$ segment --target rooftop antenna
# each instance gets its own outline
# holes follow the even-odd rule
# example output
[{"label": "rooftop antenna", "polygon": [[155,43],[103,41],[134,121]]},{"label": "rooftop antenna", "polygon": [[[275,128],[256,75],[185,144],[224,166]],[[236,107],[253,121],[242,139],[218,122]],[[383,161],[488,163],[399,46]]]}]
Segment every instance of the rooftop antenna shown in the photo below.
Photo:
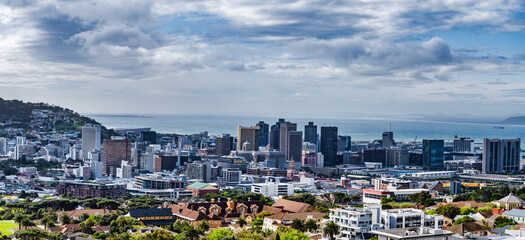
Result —
[{"label": "rooftop antenna", "polygon": [[390,130],[388,131],[392,132],[392,131],[391,128],[392,130],[391,126],[392,126],[390,121]]}]

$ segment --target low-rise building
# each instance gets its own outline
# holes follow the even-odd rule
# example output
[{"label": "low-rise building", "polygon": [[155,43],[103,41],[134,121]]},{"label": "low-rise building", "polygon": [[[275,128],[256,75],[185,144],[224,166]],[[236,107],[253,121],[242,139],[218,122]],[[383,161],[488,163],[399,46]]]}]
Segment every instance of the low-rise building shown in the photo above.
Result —
[{"label": "low-rise building", "polygon": [[107,198],[114,199],[119,197],[126,192],[126,185],[114,183],[108,184],[94,182],[70,181],[60,181],[56,187],[56,193],[59,195],[70,195],[75,198],[83,197],[98,198]]},{"label": "low-rise building", "polygon": [[254,184],[251,187],[251,192],[261,194],[267,197],[289,196],[294,194],[294,188],[293,184],[276,182],[268,182],[264,183],[260,183]]},{"label": "low-rise building", "polygon": [[292,213],[282,213],[281,213],[270,216],[265,217],[263,224],[263,230],[268,230],[277,231],[278,226],[290,226],[294,219],[300,219],[304,221],[304,223],[312,218],[316,222],[318,230],[315,232],[318,233],[322,232],[322,227],[323,223],[322,222],[323,218],[327,215],[326,213],[316,212]]},{"label": "low-rise building", "polygon": [[429,228],[423,227],[424,228],[419,227],[417,228],[410,228],[394,229],[380,230],[372,231],[372,233],[378,236],[378,240],[416,240],[414,239],[423,240],[440,240],[447,239],[455,233],[449,231],[438,229]]}]

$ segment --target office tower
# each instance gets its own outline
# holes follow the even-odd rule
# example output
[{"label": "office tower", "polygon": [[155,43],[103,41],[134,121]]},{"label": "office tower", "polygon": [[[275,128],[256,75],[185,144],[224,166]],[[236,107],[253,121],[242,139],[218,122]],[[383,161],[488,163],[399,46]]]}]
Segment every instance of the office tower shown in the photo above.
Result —
[{"label": "office tower", "polygon": [[21,136],[17,136],[16,139],[16,145],[18,146],[22,145],[26,145],[27,143],[27,141],[26,137]]},{"label": "office tower", "polygon": [[177,165],[178,160],[178,156],[158,155],[154,155],[154,170],[155,172],[168,171],[173,171]]},{"label": "office tower", "polygon": [[263,121],[260,121],[255,125],[259,127],[259,146],[265,146],[269,144],[269,125]]},{"label": "office tower", "polygon": [[308,125],[305,125],[305,129],[304,134],[305,134],[304,138],[304,142],[308,142],[310,143],[317,144],[318,137],[317,134],[317,125],[313,125],[315,124],[312,122],[308,122]]},{"label": "office tower", "polygon": [[389,149],[385,149],[386,151],[386,156],[385,163],[382,165],[386,167],[403,166],[409,165],[409,153],[408,149],[399,149],[391,148]]},{"label": "office tower", "polygon": [[7,155],[8,150],[7,145],[7,139],[5,138],[0,138],[0,155]]},{"label": "office tower", "polygon": [[297,131],[297,123],[283,122],[281,123],[280,124],[280,148],[279,146],[280,151],[281,151],[285,152],[286,160],[290,160],[290,155],[289,150],[290,150],[288,146],[289,144],[289,133],[292,131]]},{"label": "office tower", "polygon": [[82,127],[82,159],[87,159],[88,157],[88,153],[95,150],[100,150],[101,146],[100,144],[101,142],[101,126],[97,124],[87,124]]},{"label": "office tower", "polygon": [[393,132],[389,131],[390,132],[383,132],[382,137],[382,146],[383,148],[387,148],[391,147],[395,145],[395,142],[393,136]]},{"label": "office tower", "polygon": [[204,182],[211,182],[212,180],[212,169],[210,164],[206,163],[189,163],[187,166],[186,173],[185,171],[187,179],[194,179],[201,180]]},{"label": "office tower", "polygon": [[453,146],[453,152],[470,152],[470,153],[474,152],[474,140],[469,138],[465,137],[458,138],[457,136],[454,137]]},{"label": "office tower", "polygon": [[386,149],[380,148],[370,148],[368,149],[360,149],[361,157],[361,162],[365,163],[370,162],[382,163],[383,167],[386,163],[386,153],[387,155]]},{"label": "office tower", "polygon": [[462,186],[460,182],[456,181],[452,181],[451,184],[451,188],[450,193],[456,195],[461,194],[461,186]]},{"label": "office tower", "polygon": [[484,138],[483,142],[483,146],[482,169],[483,173],[511,173],[516,172],[520,170],[520,138],[512,139],[494,139]]},{"label": "office tower", "polygon": [[337,151],[338,131],[338,127],[327,126],[325,127],[321,127],[321,139],[320,143],[321,147],[321,153],[323,154],[324,158],[324,162],[325,166],[334,166],[341,163],[337,163]]},{"label": "office tower", "polygon": [[238,126],[238,133],[237,150],[241,152],[244,143],[249,142],[251,147],[246,151],[257,151],[259,146],[259,130],[260,130],[258,126],[246,127],[244,127]]},{"label": "office tower", "polygon": [[102,170],[104,175],[110,176],[114,176],[116,173],[116,169],[120,167],[122,161],[131,161],[131,147],[132,149],[131,142],[127,138],[117,137],[112,137],[112,139],[104,139],[102,150],[102,155],[103,163]]},{"label": "office tower", "polygon": [[349,136],[339,136],[338,139],[338,152],[347,151],[351,151],[351,137]]},{"label": "office tower", "polygon": [[270,144],[272,148],[276,150],[280,150],[280,124],[287,121],[284,120],[286,119],[278,119],[278,120],[275,125],[272,126],[270,132]]},{"label": "office tower", "polygon": [[292,160],[292,159],[296,162],[296,166],[300,166],[301,165],[302,157],[302,148],[303,140],[302,131],[290,131],[288,135],[288,139],[289,141],[287,146],[288,148],[287,154],[288,153],[287,159]]},{"label": "office tower", "polygon": [[144,131],[140,133],[140,139],[142,142],[146,142],[150,144],[156,144],[157,138],[157,133],[154,131]]},{"label": "office tower", "polygon": [[229,155],[231,153],[233,144],[233,137],[232,137],[228,134],[222,134],[216,138],[216,154],[219,156]]},{"label": "office tower", "polygon": [[422,163],[424,168],[436,170],[437,169],[443,169],[444,167],[444,140],[432,140],[424,139],[423,142]]}]

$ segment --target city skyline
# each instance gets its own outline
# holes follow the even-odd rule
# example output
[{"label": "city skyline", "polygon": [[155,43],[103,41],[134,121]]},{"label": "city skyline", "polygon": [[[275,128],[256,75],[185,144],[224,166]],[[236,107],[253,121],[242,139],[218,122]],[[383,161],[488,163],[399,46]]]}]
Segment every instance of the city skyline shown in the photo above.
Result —
[{"label": "city skyline", "polygon": [[0,2],[0,94],[3,98],[56,104],[82,112],[110,113],[215,114],[276,116],[280,115],[309,117],[322,116],[342,118],[385,115],[465,114],[473,116],[504,116],[523,115],[525,84],[522,80],[525,74],[524,18],[523,13],[525,6],[521,1],[459,2],[428,1],[423,3],[413,1],[393,2],[371,1],[327,2],[323,1],[303,2],[299,1],[254,3],[238,1],[195,1],[171,3],[166,1],[140,1],[131,4],[127,1],[65,1],[52,0],[32,2]]}]

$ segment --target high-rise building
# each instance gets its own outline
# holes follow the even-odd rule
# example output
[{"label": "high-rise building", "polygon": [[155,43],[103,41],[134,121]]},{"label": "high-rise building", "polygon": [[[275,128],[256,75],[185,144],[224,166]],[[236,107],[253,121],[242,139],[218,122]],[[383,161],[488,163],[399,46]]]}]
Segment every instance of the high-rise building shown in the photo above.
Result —
[{"label": "high-rise building", "polygon": [[390,132],[383,132],[382,137],[382,146],[383,148],[387,148],[391,147],[395,145],[395,142],[393,136],[394,135],[393,132],[389,131]]},{"label": "high-rise building", "polygon": [[315,124],[312,122],[308,122],[308,125],[305,125],[305,129],[304,134],[305,134],[304,138],[304,142],[308,142],[310,143],[317,144],[318,142],[317,129],[317,125],[313,125]]},{"label": "high-rise building", "polygon": [[289,150],[290,150],[288,146],[289,144],[289,133],[292,131],[297,131],[297,123],[283,122],[281,123],[280,124],[280,148],[279,146],[280,151],[281,151],[285,152],[286,160],[289,160],[290,155]]},{"label": "high-rise building", "polygon": [[97,124],[87,124],[82,127],[82,156],[83,160],[88,158],[88,153],[95,150],[100,150],[101,146],[101,126]]},{"label": "high-rise building", "polygon": [[296,162],[296,166],[300,166],[302,161],[302,148],[303,140],[302,131],[290,131],[288,135],[288,146],[287,144],[288,149],[287,153],[288,153],[287,159],[292,160],[292,159]]},{"label": "high-rise building", "polygon": [[456,195],[461,194],[461,188],[462,184],[460,182],[456,181],[452,181],[451,184],[451,188],[450,193]]},{"label": "high-rise building", "polygon": [[131,142],[129,139],[121,137],[112,137],[112,139],[105,139],[103,143],[102,152],[103,165],[102,168],[103,174],[110,176],[114,176],[116,173],[116,169],[120,167],[122,161],[131,161]]},{"label": "high-rise building", "polygon": [[157,140],[157,133],[154,131],[144,131],[140,133],[140,138],[142,142],[146,142],[150,144],[156,144]]},{"label": "high-rise building", "polygon": [[483,142],[483,146],[482,169],[483,173],[511,173],[516,172],[520,170],[520,138],[512,139],[494,139],[484,138]]},{"label": "high-rise building", "polygon": [[0,156],[5,155],[7,155],[8,151],[7,144],[7,139],[5,138],[0,138]]},{"label": "high-rise building", "polygon": [[280,150],[280,124],[286,122],[285,119],[278,119],[278,120],[275,125],[272,126],[270,132],[270,144],[272,148],[276,150]]},{"label": "high-rise building", "polygon": [[396,166],[400,166],[405,165],[403,166],[409,165],[409,152],[407,149],[403,149],[389,148],[391,149],[386,149],[386,158],[384,164],[383,162],[383,166],[390,167]]},{"label": "high-rise building", "polygon": [[259,127],[259,145],[257,146],[265,146],[269,144],[269,125],[263,121],[260,121],[255,125]]},{"label": "high-rise building", "polygon": [[219,156],[229,155],[231,153],[233,145],[233,137],[232,137],[228,134],[222,134],[216,138],[216,154]]},{"label": "high-rise building", "polygon": [[325,166],[334,166],[341,163],[337,163],[337,149],[338,133],[338,129],[337,127],[329,126],[325,126],[321,127],[321,139],[320,143],[321,147],[321,153],[323,154],[324,158],[324,162]]},{"label": "high-rise building", "polygon": [[436,170],[437,169],[443,169],[444,167],[444,140],[432,140],[424,139],[423,142],[422,163],[424,168]]},{"label": "high-rise building", "polygon": [[351,136],[339,136],[338,139],[338,152],[347,151],[351,151]]},{"label": "high-rise building", "polygon": [[154,170],[155,172],[168,171],[173,171],[177,165],[178,160],[178,156],[158,155],[154,155]]},{"label": "high-rise building", "polygon": [[238,126],[238,133],[237,150],[241,152],[244,143],[249,142],[251,147],[246,151],[257,151],[259,146],[259,130],[260,130],[258,126],[246,127]]},{"label": "high-rise building", "polygon": [[457,138],[459,137],[455,136],[453,143],[453,152],[467,152],[471,153],[474,152],[474,140],[466,137]]}]

